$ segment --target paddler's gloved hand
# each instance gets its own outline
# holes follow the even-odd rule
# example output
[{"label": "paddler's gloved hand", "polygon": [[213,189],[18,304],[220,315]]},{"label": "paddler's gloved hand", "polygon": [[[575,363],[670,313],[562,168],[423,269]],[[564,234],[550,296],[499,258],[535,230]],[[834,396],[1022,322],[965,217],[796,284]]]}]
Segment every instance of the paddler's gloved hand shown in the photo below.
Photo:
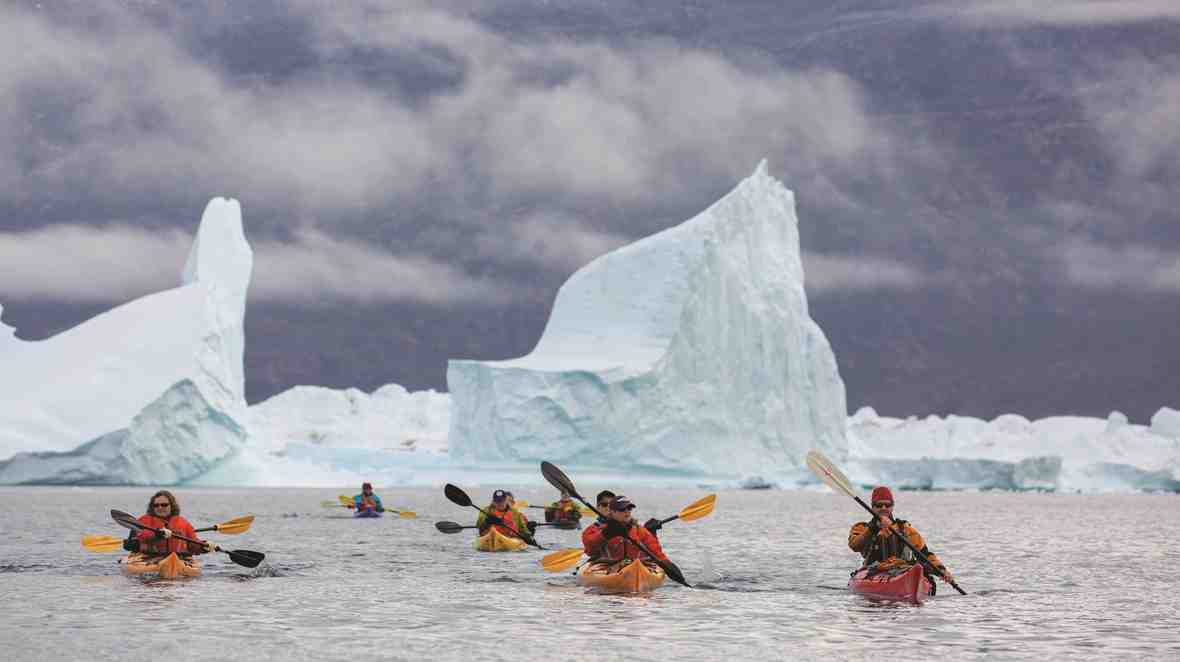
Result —
[{"label": "paddler's gloved hand", "polygon": [[158,538],[168,539],[172,537],[173,533],[171,530],[165,527],[160,528],[155,536]]},{"label": "paddler's gloved hand", "polygon": [[122,546],[125,551],[132,552],[138,552],[140,544],[138,539],[130,538],[124,540]]},{"label": "paddler's gloved hand", "polygon": [[651,533],[655,534],[661,529],[663,525],[661,521],[655,518],[651,518],[644,524],[644,528],[646,528]]},{"label": "paddler's gloved hand", "polygon": [[485,519],[485,526],[496,525],[500,525],[504,524],[504,520],[497,516],[488,514]]},{"label": "paddler's gloved hand", "polygon": [[627,536],[629,532],[629,527],[614,520],[609,520],[603,527],[603,534],[607,540],[621,536]]},{"label": "paddler's gloved hand", "polygon": [[954,582],[953,576],[949,570],[943,569],[941,577],[942,575],[943,580],[949,584]]},{"label": "paddler's gloved hand", "polygon": [[217,547],[214,543],[207,541],[203,543],[204,552],[211,553],[216,551]]},{"label": "paddler's gloved hand", "polygon": [[530,534],[534,534],[537,527],[537,522],[529,521],[526,526]]}]

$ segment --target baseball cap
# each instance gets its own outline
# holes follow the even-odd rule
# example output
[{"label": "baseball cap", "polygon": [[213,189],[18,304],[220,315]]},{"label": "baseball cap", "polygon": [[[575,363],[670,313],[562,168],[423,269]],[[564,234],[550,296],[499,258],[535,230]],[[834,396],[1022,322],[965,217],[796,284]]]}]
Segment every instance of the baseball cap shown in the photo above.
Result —
[{"label": "baseball cap", "polygon": [[508,491],[502,490],[497,490],[493,492],[492,499],[494,501],[501,501],[506,499],[509,495]]},{"label": "baseball cap", "polygon": [[621,495],[616,497],[610,502],[610,510],[621,512],[636,508],[636,504],[632,503],[626,496]]}]

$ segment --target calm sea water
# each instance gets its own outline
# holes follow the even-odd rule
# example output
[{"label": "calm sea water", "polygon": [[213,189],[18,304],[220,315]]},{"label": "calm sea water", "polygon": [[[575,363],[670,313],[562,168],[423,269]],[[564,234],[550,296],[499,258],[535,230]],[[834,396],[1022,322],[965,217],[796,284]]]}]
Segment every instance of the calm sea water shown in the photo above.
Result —
[{"label": "calm sea water", "polygon": [[[545,574],[536,564],[542,553],[488,554],[472,550],[473,535],[437,533],[435,520],[472,521],[476,511],[453,506],[437,488],[378,490],[387,504],[417,510],[419,519],[358,520],[319,505],[342,490],[177,489],[185,515],[198,527],[250,513],[257,517],[251,532],[218,538],[226,547],[265,551],[268,560],[254,571],[239,567],[220,554],[209,558],[203,578],[166,582],[124,577],[115,562],[119,555],[89,553],[78,544],[81,534],[124,535],[108,518],[109,508],[141,513],[151,489],[66,488],[0,488],[0,641],[8,659],[141,659],[162,654],[221,660],[356,659],[710,660],[723,659],[1180,659],[1180,545],[1180,497],[1173,495],[1098,496],[990,493],[899,493],[897,513],[913,522],[956,574],[968,597],[940,584],[939,595],[921,607],[873,604],[848,593],[844,583],[858,558],[844,547],[847,529],[861,514],[850,499],[820,493],[791,491],[720,492],[714,515],[694,523],[669,523],[660,537],[695,589],[669,584],[648,596],[604,596],[586,592],[567,574]],[[640,505],[639,517],[670,516],[706,492],[622,486]],[[578,545],[579,533],[538,529],[540,542],[553,548]],[[537,504],[554,497],[549,489],[518,488],[518,496]],[[481,504],[490,489],[467,490]],[[578,485],[586,493],[608,486]]]}]

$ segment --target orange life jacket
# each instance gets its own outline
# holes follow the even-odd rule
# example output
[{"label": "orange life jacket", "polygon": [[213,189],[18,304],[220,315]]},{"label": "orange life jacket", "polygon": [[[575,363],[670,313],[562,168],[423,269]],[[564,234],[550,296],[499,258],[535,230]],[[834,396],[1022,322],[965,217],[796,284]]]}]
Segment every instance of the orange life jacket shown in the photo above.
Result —
[{"label": "orange life jacket", "polygon": [[[610,561],[616,561],[625,558],[633,559],[646,558],[649,556],[642,552],[638,545],[625,541],[621,535],[607,540],[603,532],[606,526],[595,523],[586,529],[583,534],[584,551],[592,558]],[[668,560],[656,536],[642,526],[632,522],[627,537],[631,541],[635,541],[642,544],[657,558],[663,561]]]},{"label": "orange life jacket", "polygon": [[[199,554],[205,551],[200,545],[191,544],[174,537],[167,539],[157,538],[154,532],[145,530],[140,532],[137,537],[140,543],[139,552],[148,555],[166,555],[172,552],[180,554]],[[146,514],[137,519],[140,523],[156,529],[169,528],[173,533],[193,539],[199,539],[191,523],[179,515],[164,519],[150,514]]]}]

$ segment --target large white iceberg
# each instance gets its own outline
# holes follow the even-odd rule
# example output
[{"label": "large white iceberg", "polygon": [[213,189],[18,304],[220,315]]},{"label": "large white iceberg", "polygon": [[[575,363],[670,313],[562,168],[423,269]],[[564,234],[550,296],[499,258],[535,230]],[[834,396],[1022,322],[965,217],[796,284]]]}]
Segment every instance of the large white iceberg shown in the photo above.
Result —
[{"label": "large white iceberg", "polygon": [[239,423],[208,402],[194,382],[186,379],[173,386],[136,416],[128,428],[111,432],[68,452],[47,452],[19,453],[9,460],[0,462],[0,484],[64,484],[171,485],[196,479],[237,453],[246,442],[247,434]]},{"label": "large white iceberg", "polygon": [[765,161],[730,193],[693,219],[605,255],[579,270],[561,287],[543,336],[529,355],[509,361],[451,360],[446,374],[453,403],[449,441],[456,463],[531,463],[544,459],[567,465],[736,478],[754,474],[773,477],[798,476],[806,450],[816,447],[836,456],[844,456],[845,392],[829,342],[808,313],[793,193],[767,173]]},{"label": "large white iceberg", "polygon": [[138,298],[46,340],[30,342],[12,338],[11,329],[0,328],[0,357],[5,375],[0,381],[0,460],[21,451],[65,451],[131,425],[133,419],[175,385],[188,380],[211,407],[236,420],[245,419],[243,363],[245,302],[254,258],[243,232],[239,202],[215,197],[206,207],[178,288]]}]

